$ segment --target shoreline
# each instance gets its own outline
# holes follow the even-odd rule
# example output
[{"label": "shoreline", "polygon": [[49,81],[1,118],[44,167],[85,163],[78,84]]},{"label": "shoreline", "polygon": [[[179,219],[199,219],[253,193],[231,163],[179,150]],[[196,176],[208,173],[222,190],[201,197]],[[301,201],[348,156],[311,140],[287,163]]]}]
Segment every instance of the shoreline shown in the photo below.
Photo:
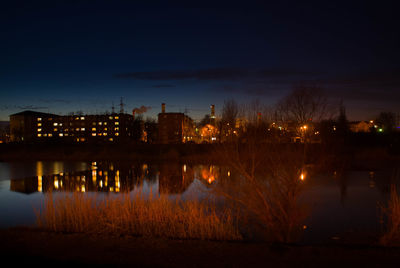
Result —
[{"label": "shoreline", "polygon": [[[0,161],[5,162],[35,160],[38,161],[125,161],[158,162],[172,161],[202,163],[225,164],[220,154],[217,153],[221,148],[225,150],[224,144],[172,144],[168,145],[152,144],[0,144]],[[392,166],[400,160],[399,154],[391,152],[390,148],[379,146],[372,146],[354,147],[349,146],[340,148],[328,148],[324,154],[325,159],[329,165],[343,165],[347,168],[366,169],[370,170],[384,168]],[[324,150],[324,145],[318,144],[311,144],[310,156],[313,150],[320,154],[320,150]],[[282,144],[280,145],[284,150],[286,145],[295,148],[302,148],[303,144]]]}]

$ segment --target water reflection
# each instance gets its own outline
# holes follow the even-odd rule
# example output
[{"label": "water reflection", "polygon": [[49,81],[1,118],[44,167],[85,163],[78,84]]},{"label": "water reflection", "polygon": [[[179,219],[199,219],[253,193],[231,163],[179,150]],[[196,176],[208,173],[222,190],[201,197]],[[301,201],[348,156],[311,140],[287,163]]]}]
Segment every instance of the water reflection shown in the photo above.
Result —
[{"label": "water reflection", "polygon": [[226,176],[231,176],[231,171],[214,165],[204,165],[192,166],[187,164],[171,163],[164,163],[156,165],[152,165],[144,163],[126,164],[91,162],[88,170],[72,172],[61,172],[50,175],[43,175],[41,162],[37,162],[37,176],[29,177],[21,179],[10,179],[10,190],[16,192],[28,194],[36,192],[116,192],[129,192],[142,187],[144,182],[150,185],[158,183],[158,192],[161,194],[180,194],[184,193],[196,178],[205,186],[209,186],[217,181],[220,177],[222,172]]}]

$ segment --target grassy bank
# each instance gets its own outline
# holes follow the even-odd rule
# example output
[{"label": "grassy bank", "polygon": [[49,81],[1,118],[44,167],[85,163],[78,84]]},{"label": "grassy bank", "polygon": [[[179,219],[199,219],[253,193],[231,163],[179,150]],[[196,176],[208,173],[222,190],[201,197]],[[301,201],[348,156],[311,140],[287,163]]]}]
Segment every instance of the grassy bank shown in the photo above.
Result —
[{"label": "grassy bank", "polygon": [[217,211],[214,203],[203,201],[193,201],[171,200],[164,196],[152,195],[147,199],[140,194],[133,196],[129,194],[124,194],[117,196],[98,197],[75,193],[71,195],[64,194],[56,196],[47,193],[42,209],[37,214],[39,227],[56,232],[129,235],[148,237],[161,237],[179,239],[237,240],[242,239],[230,210]]}]

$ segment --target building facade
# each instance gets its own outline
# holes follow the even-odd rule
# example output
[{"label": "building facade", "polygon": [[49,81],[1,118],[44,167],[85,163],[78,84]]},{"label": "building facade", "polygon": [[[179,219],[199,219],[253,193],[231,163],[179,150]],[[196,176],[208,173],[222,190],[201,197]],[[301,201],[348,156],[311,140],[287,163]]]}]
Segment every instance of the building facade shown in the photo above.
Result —
[{"label": "building facade", "polygon": [[125,139],[139,140],[142,132],[140,128],[141,123],[134,119],[132,115],[120,113],[120,114],[84,115],[75,115],[61,116],[53,114],[28,111],[10,115],[10,134],[12,142],[24,142],[57,140],[81,142],[100,141],[119,141]]},{"label": "building facade", "polygon": [[162,144],[176,144],[190,142],[194,142],[196,136],[194,121],[183,113],[165,113],[165,104],[162,104],[162,112],[158,116],[158,142]]}]

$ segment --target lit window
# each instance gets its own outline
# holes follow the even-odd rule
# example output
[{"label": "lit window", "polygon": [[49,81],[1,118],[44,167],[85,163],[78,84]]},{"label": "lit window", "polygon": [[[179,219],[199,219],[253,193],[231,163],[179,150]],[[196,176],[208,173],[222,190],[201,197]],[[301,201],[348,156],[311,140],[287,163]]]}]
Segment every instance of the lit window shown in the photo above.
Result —
[{"label": "lit window", "polygon": [[98,125],[102,125],[102,122],[98,122]]},{"label": "lit window", "polygon": [[65,133],[64,136],[69,136],[69,134],[67,133]]},{"label": "lit window", "polygon": [[119,133],[117,132],[116,131],[115,136],[119,136]]},{"label": "lit window", "polygon": [[119,119],[119,117],[117,116],[113,117],[116,119]]},{"label": "lit window", "polygon": [[117,121],[116,120],[115,125],[119,125],[119,122]]},{"label": "lit window", "polygon": [[43,135],[40,133],[38,133],[37,136],[40,137]]},{"label": "lit window", "polygon": [[104,131],[107,131],[107,128],[104,128]]},{"label": "lit window", "polygon": [[79,131],[81,129],[77,128],[76,127],[76,131]]},{"label": "lit window", "polygon": [[81,128],[81,131],[85,131],[85,128]]},{"label": "lit window", "polygon": [[63,137],[63,133],[59,133],[59,136],[62,137]]},{"label": "lit window", "polygon": [[107,136],[107,133],[105,132],[104,131],[103,136]]},{"label": "lit window", "polygon": [[38,123],[37,126],[42,126],[42,123]]},{"label": "lit window", "polygon": [[102,136],[102,133],[98,133],[98,136]]},{"label": "lit window", "polygon": [[85,120],[85,117],[80,117],[80,120]]},{"label": "lit window", "polygon": [[80,138],[80,141],[83,142],[85,141],[85,138]]},{"label": "lit window", "polygon": [[58,126],[58,123],[54,122],[56,123],[53,123],[53,126]]},{"label": "lit window", "polygon": [[52,137],[52,134],[50,133],[49,132],[48,137]]},{"label": "lit window", "polygon": [[96,133],[92,133],[92,136],[96,136]]},{"label": "lit window", "polygon": [[96,131],[96,128],[92,128],[92,131]]},{"label": "lit window", "polygon": [[109,119],[112,120],[114,118],[111,116],[109,116]]},{"label": "lit window", "polygon": [[107,122],[102,123],[105,125],[107,125]]},{"label": "lit window", "polygon": [[109,138],[109,141],[113,141],[113,138]]},{"label": "lit window", "polygon": [[42,121],[42,118],[37,118],[37,121]]},{"label": "lit window", "polygon": [[115,127],[114,130],[117,131],[119,130],[119,127]]},{"label": "lit window", "polygon": [[43,134],[43,136],[47,137],[47,134]]},{"label": "lit window", "polygon": [[43,130],[40,128],[38,128],[37,131],[40,132]]},{"label": "lit window", "polygon": [[58,129],[56,128],[54,128],[54,131],[58,131]]},{"label": "lit window", "polygon": [[92,125],[95,126],[96,124],[96,122],[93,122]]},{"label": "lit window", "polygon": [[76,117],[75,120],[79,120],[79,117]]}]

